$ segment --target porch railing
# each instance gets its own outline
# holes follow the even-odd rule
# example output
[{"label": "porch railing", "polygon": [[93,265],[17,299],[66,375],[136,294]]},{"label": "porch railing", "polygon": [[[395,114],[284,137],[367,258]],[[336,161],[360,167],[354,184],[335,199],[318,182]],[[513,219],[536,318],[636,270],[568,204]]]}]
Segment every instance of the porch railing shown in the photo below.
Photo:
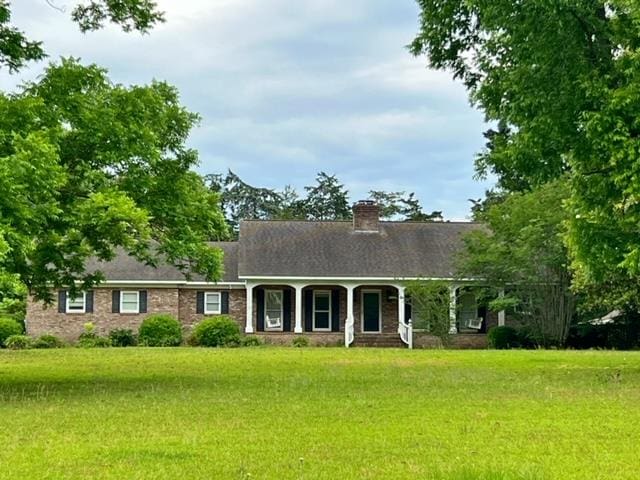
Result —
[{"label": "porch railing", "polygon": [[401,320],[399,323],[398,332],[403,343],[407,345],[409,349],[413,349],[413,328],[411,318],[406,323]]},{"label": "porch railing", "polygon": [[354,322],[353,318],[349,319],[348,317],[345,321],[345,347],[349,347],[352,342],[353,344],[355,332],[354,331]]}]

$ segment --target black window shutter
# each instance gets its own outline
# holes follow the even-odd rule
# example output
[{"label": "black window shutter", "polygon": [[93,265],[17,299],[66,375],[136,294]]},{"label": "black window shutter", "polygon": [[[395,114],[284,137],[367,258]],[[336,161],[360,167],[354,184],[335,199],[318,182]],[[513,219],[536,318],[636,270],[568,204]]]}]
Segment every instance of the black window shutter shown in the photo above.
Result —
[{"label": "black window shutter", "polygon": [[204,314],[204,291],[197,291],[196,296],[196,313],[199,314]]},{"label": "black window shutter", "polygon": [[331,296],[332,305],[331,332],[340,332],[340,289],[333,289]]},{"label": "black window shutter", "polygon": [[229,292],[224,291],[226,292],[221,292],[221,313],[224,314],[228,314],[229,312]]},{"label": "black window shutter", "polygon": [[93,313],[94,311],[94,291],[92,290],[86,292],[86,300],[85,311],[88,313]]},{"label": "black window shutter", "polygon": [[304,330],[310,333],[313,329],[313,289],[309,289],[304,292]]},{"label": "black window shutter", "polygon": [[112,293],[112,313],[120,313],[120,291],[118,290],[113,290]]},{"label": "black window shutter", "polygon": [[147,292],[146,290],[142,290],[140,291],[139,292],[139,312],[142,313],[147,313]]},{"label": "black window shutter", "polygon": [[256,291],[257,313],[256,330],[260,332],[264,330],[265,311],[264,310],[264,296],[265,294],[264,289],[258,288]]},{"label": "black window shutter", "polygon": [[291,289],[283,289],[283,331],[287,332],[291,330],[291,319],[292,315],[291,308]]},{"label": "black window shutter", "polygon": [[66,311],[66,304],[67,292],[64,290],[59,290],[58,293],[58,312],[61,313],[65,313]]}]

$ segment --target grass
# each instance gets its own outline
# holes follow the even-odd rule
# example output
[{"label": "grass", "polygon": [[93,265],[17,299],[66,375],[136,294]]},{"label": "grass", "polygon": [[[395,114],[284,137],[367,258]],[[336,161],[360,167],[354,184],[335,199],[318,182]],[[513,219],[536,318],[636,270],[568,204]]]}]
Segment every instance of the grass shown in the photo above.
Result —
[{"label": "grass", "polygon": [[0,478],[77,479],[385,479],[408,478],[460,480],[563,479],[638,479],[638,445],[640,438],[640,352],[493,351],[419,351],[368,349],[292,349],[268,348],[213,350],[192,348],[158,349],[115,349],[0,352]]}]

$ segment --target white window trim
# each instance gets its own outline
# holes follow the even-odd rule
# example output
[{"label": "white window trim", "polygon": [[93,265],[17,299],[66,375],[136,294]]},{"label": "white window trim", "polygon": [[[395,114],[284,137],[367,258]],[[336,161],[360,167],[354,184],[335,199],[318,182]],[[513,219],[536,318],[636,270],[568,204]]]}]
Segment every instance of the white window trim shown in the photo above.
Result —
[{"label": "white window trim", "polygon": [[[284,327],[284,299],[283,290],[275,289],[264,290],[264,331],[278,331],[282,332]],[[273,327],[269,328],[267,325],[267,300],[269,292],[277,292],[280,296],[280,327]]]},{"label": "white window trim", "polygon": [[[312,328],[313,331],[322,332],[331,332],[332,314],[332,292],[329,290],[313,290],[313,304],[312,311],[313,315]],[[328,328],[316,328],[316,294],[327,294],[329,298],[328,320],[329,324]],[[326,311],[322,310],[323,314]]]},{"label": "white window trim", "polygon": [[68,314],[82,314],[86,313],[86,292],[80,292],[82,296],[83,302],[83,306],[81,310],[76,309],[72,310],[71,311],[69,307],[71,298],[69,294],[69,292],[68,291],[66,295],[66,299],[65,312]]},{"label": "white window trim", "polygon": [[[129,314],[139,314],[140,312],[140,291],[135,290],[122,290],[120,293],[120,313]],[[128,294],[129,293],[134,293],[136,294],[137,302],[137,307],[135,311],[133,310],[124,310],[123,305],[124,294]]]},{"label": "white window trim", "polygon": [[[382,332],[382,291],[379,289],[362,289],[360,296],[360,309],[361,329],[361,333],[366,334],[378,334]],[[379,301],[378,304],[378,321],[379,329],[376,331],[364,331],[364,293],[377,293]]]},{"label": "white window trim", "polygon": [[[212,315],[221,314],[222,308],[222,299],[221,292],[204,292],[204,314],[208,315]],[[210,296],[218,296],[218,310],[208,310],[208,303],[207,298]]]}]

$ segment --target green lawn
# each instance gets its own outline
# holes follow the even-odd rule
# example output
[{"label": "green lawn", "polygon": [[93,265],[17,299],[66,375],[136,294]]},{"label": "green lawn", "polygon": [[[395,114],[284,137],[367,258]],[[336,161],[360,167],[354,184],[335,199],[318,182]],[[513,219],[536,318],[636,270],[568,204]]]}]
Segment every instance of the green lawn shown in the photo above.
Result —
[{"label": "green lawn", "polygon": [[638,479],[640,472],[640,353],[616,352],[508,351],[419,351],[368,349],[291,349],[269,348],[210,350],[191,348],[165,349],[125,349],[0,352],[0,478],[25,479],[208,479],[212,478],[335,479],[406,478],[449,479]]}]

